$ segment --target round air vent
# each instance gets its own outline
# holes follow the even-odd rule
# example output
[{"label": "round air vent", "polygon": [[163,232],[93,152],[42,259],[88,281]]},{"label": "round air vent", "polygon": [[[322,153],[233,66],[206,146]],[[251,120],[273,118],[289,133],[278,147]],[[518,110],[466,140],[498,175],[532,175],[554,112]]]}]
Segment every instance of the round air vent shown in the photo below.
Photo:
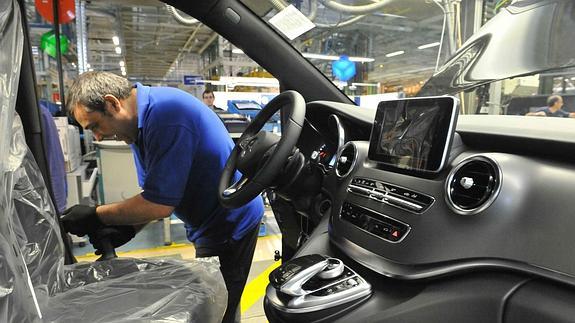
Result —
[{"label": "round air vent", "polygon": [[484,210],[491,205],[499,192],[501,181],[501,172],[496,162],[491,159],[484,156],[473,156],[464,160],[453,169],[448,176],[446,197],[448,204],[456,213],[466,215],[475,214]]},{"label": "round air vent", "polygon": [[355,165],[357,158],[357,154],[358,154],[356,146],[351,142],[347,142],[342,148],[338,156],[336,165],[335,170],[337,176],[342,177],[346,177],[351,172]]}]

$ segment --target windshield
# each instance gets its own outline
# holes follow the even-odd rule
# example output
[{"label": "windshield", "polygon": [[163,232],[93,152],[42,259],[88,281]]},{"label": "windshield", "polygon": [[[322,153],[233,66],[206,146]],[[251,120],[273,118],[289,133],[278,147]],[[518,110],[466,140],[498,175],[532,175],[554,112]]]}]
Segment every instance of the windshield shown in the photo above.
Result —
[{"label": "windshield", "polygon": [[419,0],[383,1],[379,2],[367,1],[342,2],[317,0],[298,1],[291,5],[277,1],[259,1],[243,0],[242,2],[259,15],[283,36],[306,58],[340,89],[359,105],[375,107],[380,100],[401,96],[414,96],[424,83],[447,58],[450,51],[449,45],[440,41],[448,26],[444,26],[445,9],[440,2]]},{"label": "windshield", "polygon": [[461,114],[494,114],[575,117],[575,98],[574,91],[575,73],[571,47],[573,35],[568,33],[574,21],[572,1],[488,1],[472,2],[433,0],[353,0],[308,0],[291,2],[242,0],[244,4],[261,17],[329,79],[358,105],[375,109],[379,101],[404,97],[448,94],[457,96],[461,103]]}]

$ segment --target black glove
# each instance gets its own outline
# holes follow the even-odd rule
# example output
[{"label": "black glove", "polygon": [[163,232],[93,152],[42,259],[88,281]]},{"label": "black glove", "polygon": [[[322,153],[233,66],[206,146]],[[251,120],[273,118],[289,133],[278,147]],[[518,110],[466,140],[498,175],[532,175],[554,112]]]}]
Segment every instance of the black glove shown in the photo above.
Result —
[{"label": "black glove", "polygon": [[107,237],[110,241],[114,248],[120,247],[132,239],[136,235],[136,231],[134,227],[130,225],[116,225],[114,226],[107,226],[96,231],[88,234],[90,242],[96,250],[95,254],[99,255],[103,254],[103,247],[101,242],[103,237]]},{"label": "black glove", "polygon": [[64,211],[61,220],[64,227],[67,232],[80,236],[84,236],[85,235],[96,231],[104,225],[100,220],[96,213],[96,207],[92,207],[84,205],[75,205]]}]

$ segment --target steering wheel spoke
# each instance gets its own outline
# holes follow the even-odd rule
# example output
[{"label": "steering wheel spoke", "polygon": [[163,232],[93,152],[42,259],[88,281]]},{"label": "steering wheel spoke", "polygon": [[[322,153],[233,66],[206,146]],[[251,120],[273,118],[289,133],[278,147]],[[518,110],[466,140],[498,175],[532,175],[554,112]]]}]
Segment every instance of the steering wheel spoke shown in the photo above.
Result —
[{"label": "steering wheel spoke", "polygon": [[[261,110],[242,135],[227,161],[219,182],[218,195],[220,202],[224,207],[235,208],[242,206],[252,200],[266,188],[272,186],[293,150],[299,138],[305,118],[305,101],[301,95],[294,91],[287,91],[278,95]],[[282,124],[282,137],[267,131],[262,131],[263,126],[281,109],[284,116]],[[242,173],[241,179],[230,186],[229,184],[236,174],[236,170]]]},{"label": "steering wheel spoke", "polygon": [[248,177],[244,176],[242,176],[239,180],[224,190],[222,194],[227,197],[229,197],[231,196],[239,190],[241,190],[244,186],[249,181]]}]

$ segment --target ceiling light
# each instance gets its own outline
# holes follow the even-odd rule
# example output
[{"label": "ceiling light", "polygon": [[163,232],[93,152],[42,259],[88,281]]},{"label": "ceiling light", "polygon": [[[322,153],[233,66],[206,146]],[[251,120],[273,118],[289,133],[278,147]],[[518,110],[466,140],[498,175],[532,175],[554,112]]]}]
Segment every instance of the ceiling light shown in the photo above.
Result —
[{"label": "ceiling light", "polygon": [[118,36],[114,36],[113,35],[112,40],[114,44],[114,45],[118,46],[119,44],[119,38]]},{"label": "ceiling light", "polygon": [[88,69],[92,68],[91,67],[91,66],[88,62],[86,65],[87,70]]},{"label": "ceiling light", "polygon": [[307,58],[314,59],[333,60],[338,60],[339,58],[339,56],[329,55],[320,54],[308,53],[302,53],[302,57],[303,56]]},{"label": "ceiling light", "polygon": [[124,76],[126,76],[126,71],[122,71],[121,74]]},{"label": "ceiling light", "polygon": [[418,49],[425,49],[435,47],[440,45],[440,42],[435,42],[433,43],[426,44],[424,45],[418,46]]},{"label": "ceiling light", "polygon": [[362,57],[349,57],[349,60],[355,62],[360,62],[364,63],[365,62],[374,62],[375,60],[374,58]]},{"label": "ceiling light", "polygon": [[121,48],[119,47],[115,47],[115,51],[117,54],[121,54]]},{"label": "ceiling light", "polygon": [[88,71],[90,71],[90,72],[95,70],[92,69],[94,68],[89,68]]},{"label": "ceiling light", "polygon": [[397,52],[393,52],[385,55],[387,57],[392,57],[404,54],[406,52],[404,51],[395,51]]},{"label": "ceiling light", "polygon": [[242,50],[238,48],[234,48],[233,50],[232,48],[232,53],[238,54],[242,54],[244,53],[243,50]]},{"label": "ceiling light", "polygon": [[126,70],[124,66],[123,66],[120,68],[122,72],[125,72]]},{"label": "ceiling light", "polygon": [[[302,57],[303,56],[310,59],[316,59],[331,60],[335,61],[340,59],[340,56],[311,53],[302,53]],[[376,60],[374,58],[362,57],[349,57],[349,60],[355,62],[372,62]]]},{"label": "ceiling light", "polygon": [[119,60],[119,65],[122,67],[126,66],[125,65],[125,63],[122,59],[120,62]]},{"label": "ceiling light", "polygon": [[[269,78],[247,77],[220,77],[219,81],[226,85],[230,87],[241,86],[268,87],[279,87],[279,81],[274,78]],[[208,83],[217,84],[213,81],[205,81]]]},{"label": "ceiling light", "polygon": [[379,87],[379,83],[358,83],[354,82],[353,84],[352,82],[352,86],[356,86],[373,87]]}]

